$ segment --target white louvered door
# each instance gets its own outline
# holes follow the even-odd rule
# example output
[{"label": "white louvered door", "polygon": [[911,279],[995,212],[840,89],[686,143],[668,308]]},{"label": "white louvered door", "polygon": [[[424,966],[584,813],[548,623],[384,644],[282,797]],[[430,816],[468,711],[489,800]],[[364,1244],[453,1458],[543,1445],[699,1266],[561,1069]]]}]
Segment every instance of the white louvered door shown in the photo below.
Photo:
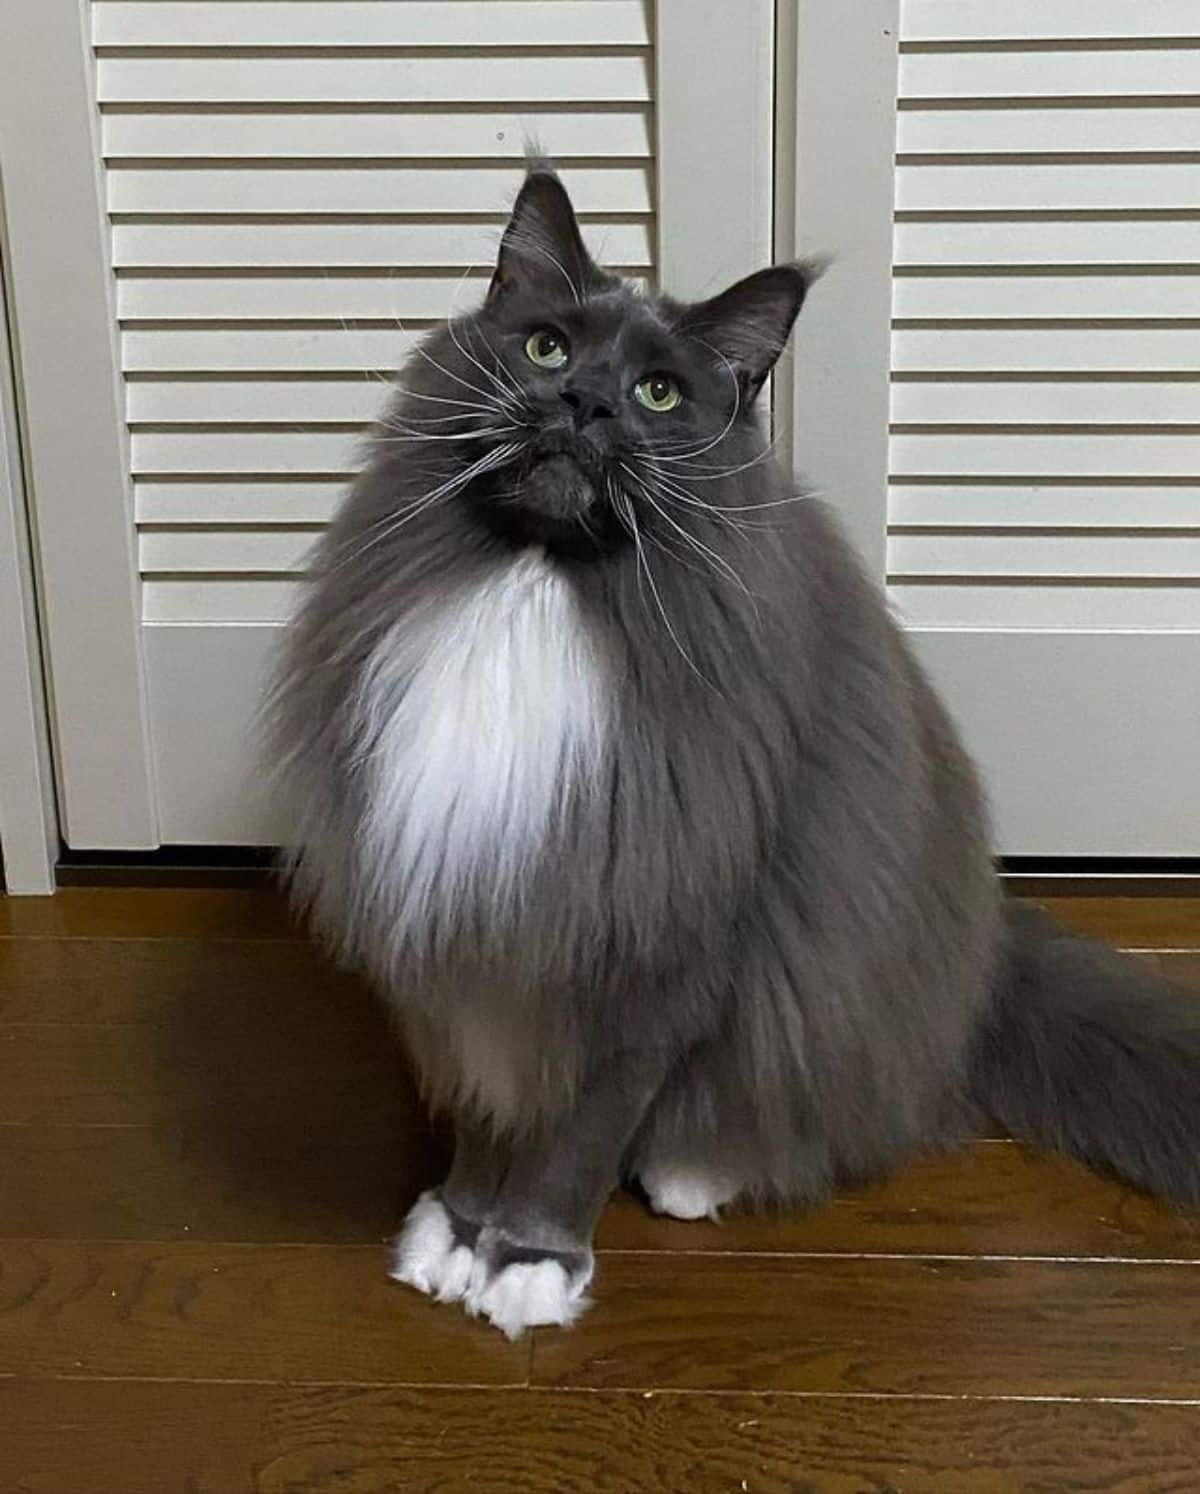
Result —
[{"label": "white louvered door", "polygon": [[[734,186],[730,228],[667,250],[673,281],[695,284],[766,260],[770,230],[771,0],[728,10],[646,0],[92,0],[84,5],[83,59],[70,97],[93,138],[71,135],[72,150],[93,153],[112,306],[85,308],[113,332],[122,457],[103,494],[68,495],[47,451],[41,498],[52,517],[43,554],[48,610],[61,658],[96,652],[94,675],[124,689],[124,702],[108,716],[65,678],[56,706],[67,840],[77,846],[272,842],[280,831],[257,792],[250,724],[271,645],[294,600],[305,556],[354,470],[356,438],[386,397],[382,383],[417,332],[482,293],[529,139],[558,160],[594,251],[609,265],[653,277],[659,262],[659,141],[672,162],[671,202],[715,191],[714,166],[740,145],[725,116],[751,117],[761,168]],[[106,605],[114,619],[133,593],[131,644],[115,662],[110,630],[82,624],[88,581],[70,534],[71,503],[105,505],[108,537],[126,535],[134,555],[124,584],[105,565]],[[48,26],[7,19],[29,60],[69,33],[77,0],[48,0]],[[34,324],[55,292],[29,247],[52,237],[45,223],[15,267]],[[656,37],[683,30],[708,38],[705,58],[660,57]],[[19,120],[58,129],[56,104],[28,97]],[[18,210],[35,219],[39,188],[32,175],[17,182]],[[719,71],[725,92],[718,108],[702,85]],[[68,87],[47,68],[47,89]],[[45,405],[55,363],[47,353]]]},{"label": "white louvered door", "polygon": [[897,149],[891,469],[888,558],[890,592],[985,766],[996,809],[1001,850],[1011,855],[1174,856],[1200,853],[1200,92],[1200,4],[1182,0],[903,0]]},{"label": "white louvered door", "polygon": [[642,0],[557,0],[548,6],[495,0],[396,3],[95,0],[92,13],[142,585],[145,663],[162,840],[166,842],[269,842],[276,828],[252,791],[247,733],[268,652],[291,606],[304,557],[354,469],[356,438],[385,395],[380,380],[402,358],[406,342],[450,308],[476,299],[529,135],[567,163],[563,174],[594,240],[615,264],[645,272],[653,261],[652,36]]},{"label": "white louvered door", "polygon": [[[771,226],[771,0],[114,0],[0,4],[0,149],[8,271],[37,542],[62,824],[75,848],[267,842],[279,831],[256,798],[249,724],[267,655],[311,544],[352,470],[354,440],[411,334],[480,288],[530,133],[561,160],[593,242],[609,261],[696,295],[768,258]],[[888,560],[890,592],[988,773],[1003,851],[1013,855],[1196,855],[1200,834],[1200,354],[1200,7],[1188,0],[904,0],[898,122]],[[841,258],[807,310],[800,406],[823,410],[825,452],[804,433],[818,479],[850,447],[864,378],[847,376],[856,359],[886,372],[871,340],[844,335],[856,312],[849,271],[886,170],[822,174],[860,122],[838,106],[859,66],[837,0],[803,0],[800,26],[825,26],[830,77],[803,73],[811,119],[798,177],[804,248],[816,251],[836,218]],[[880,482],[868,493],[831,493],[880,537]]]}]

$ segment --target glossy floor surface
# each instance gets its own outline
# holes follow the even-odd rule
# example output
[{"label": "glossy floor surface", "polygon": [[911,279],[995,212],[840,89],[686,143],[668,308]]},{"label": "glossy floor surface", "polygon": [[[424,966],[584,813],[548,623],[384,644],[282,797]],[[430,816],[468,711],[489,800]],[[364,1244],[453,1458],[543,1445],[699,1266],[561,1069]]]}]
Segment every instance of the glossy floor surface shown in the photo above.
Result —
[{"label": "glossy floor surface", "polygon": [[[805,1217],[686,1225],[648,1218],[630,1198],[616,1198],[603,1221],[595,1307],[571,1333],[540,1331],[516,1343],[387,1281],[382,1244],[415,1194],[445,1167],[445,1143],[425,1124],[401,1058],[368,994],[314,956],[269,894],[252,892],[72,890],[53,900],[0,900],[0,1490],[35,1494],[450,1491],[917,1491],[1200,1490],[1200,1226],[1054,1158],[1037,1158],[1003,1138],[910,1167],[901,1177]],[[1141,952],[1200,993],[1200,899],[1062,899],[1055,911],[1078,926]]]}]

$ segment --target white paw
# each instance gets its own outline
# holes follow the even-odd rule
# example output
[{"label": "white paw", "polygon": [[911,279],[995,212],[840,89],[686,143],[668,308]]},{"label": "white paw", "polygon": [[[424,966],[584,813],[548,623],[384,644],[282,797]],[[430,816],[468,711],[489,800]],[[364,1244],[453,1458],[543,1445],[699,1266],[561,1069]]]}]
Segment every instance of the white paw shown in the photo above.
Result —
[{"label": "white paw", "polygon": [[550,1259],[535,1262],[510,1264],[492,1275],[484,1260],[476,1259],[464,1304],[468,1312],[484,1317],[511,1339],[518,1338],[527,1328],[551,1325],[566,1326],[574,1322],[591,1303],[585,1294],[594,1269],[590,1261],[586,1271],[573,1276],[557,1261]]},{"label": "white paw", "polygon": [[737,1190],[721,1178],[686,1166],[643,1169],[640,1180],[655,1213],[668,1215],[681,1220],[694,1221],[702,1218],[717,1219],[720,1208],[732,1200]]},{"label": "white paw", "polygon": [[433,1191],[422,1194],[407,1216],[402,1230],[393,1243],[390,1276],[444,1302],[458,1301],[467,1290],[474,1260],[473,1252],[465,1245],[456,1242],[453,1228],[447,1211]]}]

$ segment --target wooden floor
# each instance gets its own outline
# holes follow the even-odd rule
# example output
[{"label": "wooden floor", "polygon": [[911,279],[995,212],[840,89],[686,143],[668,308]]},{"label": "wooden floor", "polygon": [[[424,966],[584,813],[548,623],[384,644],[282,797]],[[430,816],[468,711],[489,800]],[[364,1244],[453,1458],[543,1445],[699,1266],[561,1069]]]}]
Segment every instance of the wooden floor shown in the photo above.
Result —
[{"label": "wooden floor", "polygon": [[[387,1282],[381,1245],[415,1194],[444,1167],[444,1143],[424,1125],[399,1055],[365,992],[319,963],[267,893],[71,891],[54,900],[0,901],[0,1490],[36,1494],[449,1491],[787,1491],[1200,1490],[1200,1227],[1055,1159],[1036,1159],[1004,1139],[914,1166],[897,1180],[803,1218],[686,1225],[654,1220],[620,1197],[603,1220],[595,1307],[573,1332],[541,1331],[517,1343]],[[1199,988],[1200,900],[1070,900],[1056,910],[1073,923],[1137,949]]]}]

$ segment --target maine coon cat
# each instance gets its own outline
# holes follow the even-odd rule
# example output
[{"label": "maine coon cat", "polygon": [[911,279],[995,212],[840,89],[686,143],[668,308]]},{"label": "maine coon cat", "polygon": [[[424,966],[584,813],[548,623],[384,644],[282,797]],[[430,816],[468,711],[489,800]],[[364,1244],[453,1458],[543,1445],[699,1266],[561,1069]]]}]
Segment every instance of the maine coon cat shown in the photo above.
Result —
[{"label": "maine coon cat", "polygon": [[450,1177],[415,1205],[394,1248],[394,1276],[516,1334],[532,1324],[569,1323],[585,1303],[597,1215],[619,1179],[637,1180],[654,1210],[694,1219],[736,1202],[815,1206],[840,1184],[886,1174],[919,1149],[971,1135],[984,1117],[1182,1203],[1200,1203],[1200,1010],[1137,963],[1004,906],[993,873],[981,790],[943,709],[823,506],[799,499],[772,459],[754,405],[805,298],[806,272],[793,265],[765,269],[699,305],[642,293],[592,262],[557,176],[535,163],[519,194],[484,305],[431,332],[409,360],[356,485],[321,545],[311,585],[288,637],[273,697],[275,748],[292,798],[294,893],[341,955],[369,972],[396,1016],[432,1103],[453,1116],[457,1143]]}]

